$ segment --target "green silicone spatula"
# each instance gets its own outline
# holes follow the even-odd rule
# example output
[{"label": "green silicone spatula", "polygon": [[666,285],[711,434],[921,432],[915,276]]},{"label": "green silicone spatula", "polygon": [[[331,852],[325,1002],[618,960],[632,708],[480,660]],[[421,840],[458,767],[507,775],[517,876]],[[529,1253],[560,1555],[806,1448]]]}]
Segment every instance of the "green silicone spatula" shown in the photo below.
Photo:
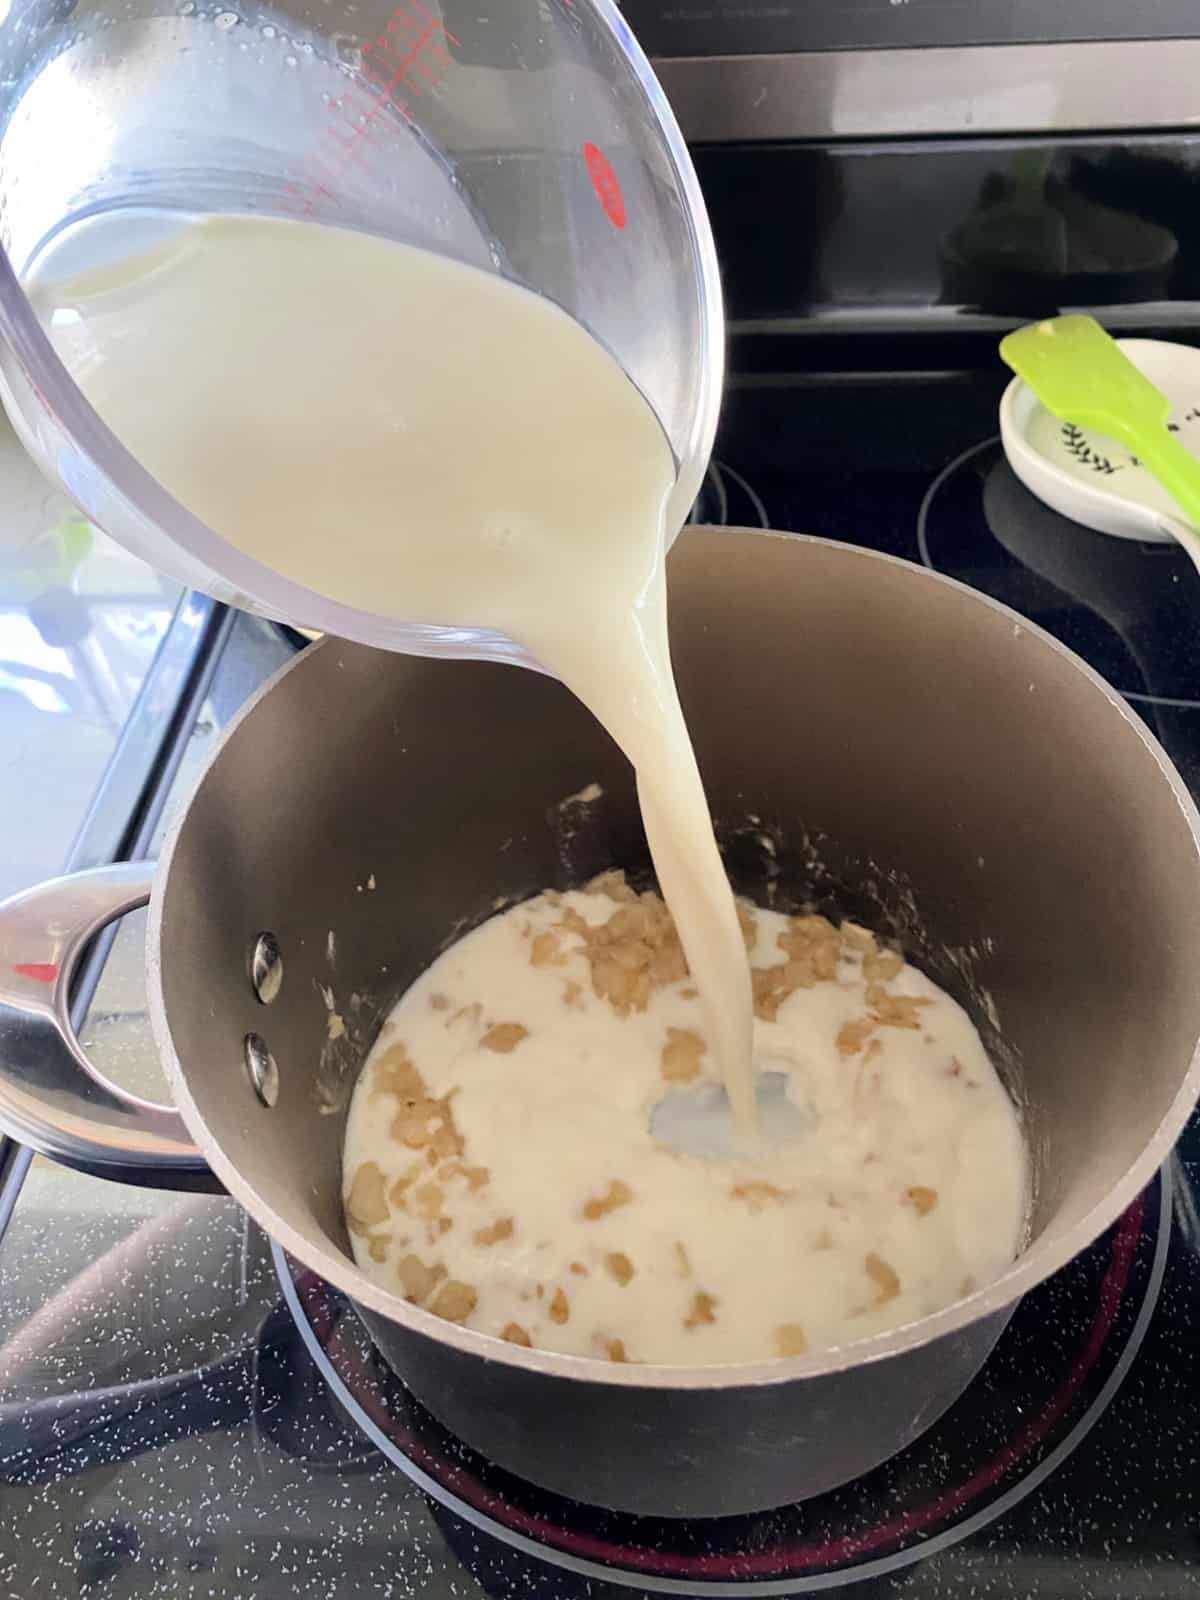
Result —
[{"label": "green silicone spatula", "polygon": [[[1200,526],[1200,461],[1168,430],[1169,400],[1128,358],[1094,319],[1084,315],[1066,315],[1026,326],[1003,338],[999,354],[1053,415],[1065,423],[1098,432],[1125,445],[1177,503],[1192,524]],[[1200,543],[1189,539],[1195,560]]]}]

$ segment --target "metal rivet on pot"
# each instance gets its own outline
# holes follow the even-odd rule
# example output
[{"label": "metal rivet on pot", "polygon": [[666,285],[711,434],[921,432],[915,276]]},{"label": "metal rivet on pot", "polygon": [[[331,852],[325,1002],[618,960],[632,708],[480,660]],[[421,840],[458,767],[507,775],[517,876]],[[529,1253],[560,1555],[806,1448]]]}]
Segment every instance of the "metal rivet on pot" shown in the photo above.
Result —
[{"label": "metal rivet on pot", "polygon": [[251,980],[257,998],[263,1005],[269,1005],[276,999],[282,983],[283,965],[279,942],[273,933],[264,930],[256,939],[251,956],[250,969]]},{"label": "metal rivet on pot", "polygon": [[245,1066],[253,1088],[264,1106],[271,1108],[277,1103],[279,1091],[279,1077],[277,1065],[262,1035],[252,1032],[245,1036],[244,1044]]}]

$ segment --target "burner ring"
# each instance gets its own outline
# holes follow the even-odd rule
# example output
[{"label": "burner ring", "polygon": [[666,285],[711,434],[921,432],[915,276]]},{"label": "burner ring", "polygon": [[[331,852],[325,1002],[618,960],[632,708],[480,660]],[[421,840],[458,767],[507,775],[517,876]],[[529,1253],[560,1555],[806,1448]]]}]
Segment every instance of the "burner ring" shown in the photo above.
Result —
[{"label": "burner ring", "polygon": [[1200,711],[1200,628],[1197,624],[1196,574],[1189,557],[1178,545],[1121,540],[1074,522],[1044,504],[1021,483],[1006,460],[999,437],[993,436],[963,451],[942,468],[925,491],[916,519],[916,545],[924,567],[958,580],[1021,613],[1079,655],[1130,702],[1153,708]]},{"label": "burner ring", "polygon": [[688,519],[688,523],[724,526],[743,526],[770,529],[770,516],[764,501],[749,481],[733,467],[712,459]]},{"label": "burner ring", "polygon": [[[345,1301],[271,1245],[284,1295],[314,1361],[340,1403],[376,1446],[420,1488],[468,1524],[524,1554],[586,1577],[657,1593],[722,1596],[807,1594],[888,1576],[971,1535],[1015,1507],[1068,1457],[1107,1408],[1135,1357],[1157,1301],[1170,1241],[1172,1181],[1169,1166],[1100,1242],[1028,1296],[969,1394],[905,1452],[846,1490],[856,1509],[866,1488],[877,1502],[893,1503],[897,1484],[919,1483],[925,1462],[929,1498],[873,1524],[842,1530],[816,1543],[793,1538],[838,1500],[839,1491],[806,1503],[802,1518],[793,1508],[706,1524],[655,1522],[573,1505],[523,1483],[471,1455],[415,1405],[392,1374],[369,1368],[369,1358],[346,1349],[337,1329],[349,1325],[355,1346],[371,1349],[365,1332]],[[946,1487],[928,1467],[972,1421],[967,1398],[1008,1365],[1023,1382],[1050,1365],[1019,1358],[1029,1328],[1040,1328],[1056,1298],[1062,1299],[1078,1330],[1044,1395],[1019,1393],[1017,1409],[1037,1408],[1017,1438],[994,1443],[987,1436],[1005,1385],[972,1408],[980,1460],[956,1487]],[[960,1520],[922,1537],[923,1530],[968,1509],[1048,1442],[1050,1447],[1014,1482]],[[379,1382],[400,1394],[401,1417],[393,1416]],[[646,1537],[646,1530],[684,1547],[667,1550]],[[706,1531],[721,1545],[733,1548],[702,1548]],[[1082,1393],[1087,1404],[1072,1417]]]}]

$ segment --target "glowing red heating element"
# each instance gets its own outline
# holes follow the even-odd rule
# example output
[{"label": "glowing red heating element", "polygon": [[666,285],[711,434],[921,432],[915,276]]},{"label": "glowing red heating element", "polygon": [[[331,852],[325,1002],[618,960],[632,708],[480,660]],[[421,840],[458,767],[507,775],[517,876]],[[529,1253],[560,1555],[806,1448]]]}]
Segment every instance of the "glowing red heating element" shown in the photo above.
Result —
[{"label": "glowing red heating element", "polygon": [[322,198],[333,198],[340,180],[352,162],[364,162],[368,151],[363,147],[376,145],[372,125],[386,107],[411,121],[408,97],[422,98],[436,87],[451,61],[443,41],[458,45],[458,39],[417,0],[409,0],[395,8],[383,33],[361,47],[361,76],[350,80],[343,95],[329,104],[330,121],[326,124],[320,145],[301,182],[287,184],[294,205],[303,216],[311,216]]},{"label": "glowing red heating element", "polygon": [[626,221],[626,210],[620,186],[612,167],[604,153],[594,144],[587,142],[582,147],[583,156],[592,185],[603,209],[613,226],[619,229],[624,228]]}]

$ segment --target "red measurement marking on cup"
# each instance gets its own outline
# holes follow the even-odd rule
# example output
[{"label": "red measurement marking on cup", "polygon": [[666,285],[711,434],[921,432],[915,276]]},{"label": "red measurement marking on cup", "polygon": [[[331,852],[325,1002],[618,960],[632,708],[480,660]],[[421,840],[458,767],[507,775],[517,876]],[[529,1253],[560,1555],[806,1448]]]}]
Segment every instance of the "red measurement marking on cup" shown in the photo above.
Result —
[{"label": "red measurement marking on cup", "polygon": [[[441,44],[436,34],[420,28],[417,23],[402,10],[398,10],[386,24],[385,35],[392,34],[405,49],[415,40],[419,41],[419,49],[413,66],[429,81],[435,81],[441,70],[450,63],[450,57]],[[446,34],[451,41],[457,43],[450,34]]]},{"label": "red measurement marking on cup", "polygon": [[[419,0],[409,0],[412,9],[416,12],[434,29],[445,37],[457,47],[460,43],[459,39],[447,30],[442,23],[435,18]],[[397,7],[397,14],[403,14],[405,8]]]},{"label": "red measurement marking on cup", "polygon": [[47,984],[53,984],[57,977],[58,969],[55,963],[34,962],[15,964],[12,969],[17,975],[29,978],[35,981]]},{"label": "red measurement marking on cup", "polygon": [[369,165],[369,148],[383,148],[373,126],[386,110],[411,121],[414,114],[407,103],[409,96],[420,100],[435,89],[451,62],[444,41],[457,46],[459,40],[418,0],[407,0],[395,8],[382,33],[362,46],[358,76],[348,82],[343,93],[329,103],[329,120],[321,134],[321,142],[298,182],[285,183],[289,208],[302,216],[312,216],[322,198],[336,199],[339,184],[352,164],[362,167]]},{"label": "red measurement marking on cup", "polygon": [[597,146],[589,142],[583,145],[582,151],[588,173],[594,190],[605,213],[615,228],[623,229],[626,221],[626,210],[619,183],[607,158]]}]

